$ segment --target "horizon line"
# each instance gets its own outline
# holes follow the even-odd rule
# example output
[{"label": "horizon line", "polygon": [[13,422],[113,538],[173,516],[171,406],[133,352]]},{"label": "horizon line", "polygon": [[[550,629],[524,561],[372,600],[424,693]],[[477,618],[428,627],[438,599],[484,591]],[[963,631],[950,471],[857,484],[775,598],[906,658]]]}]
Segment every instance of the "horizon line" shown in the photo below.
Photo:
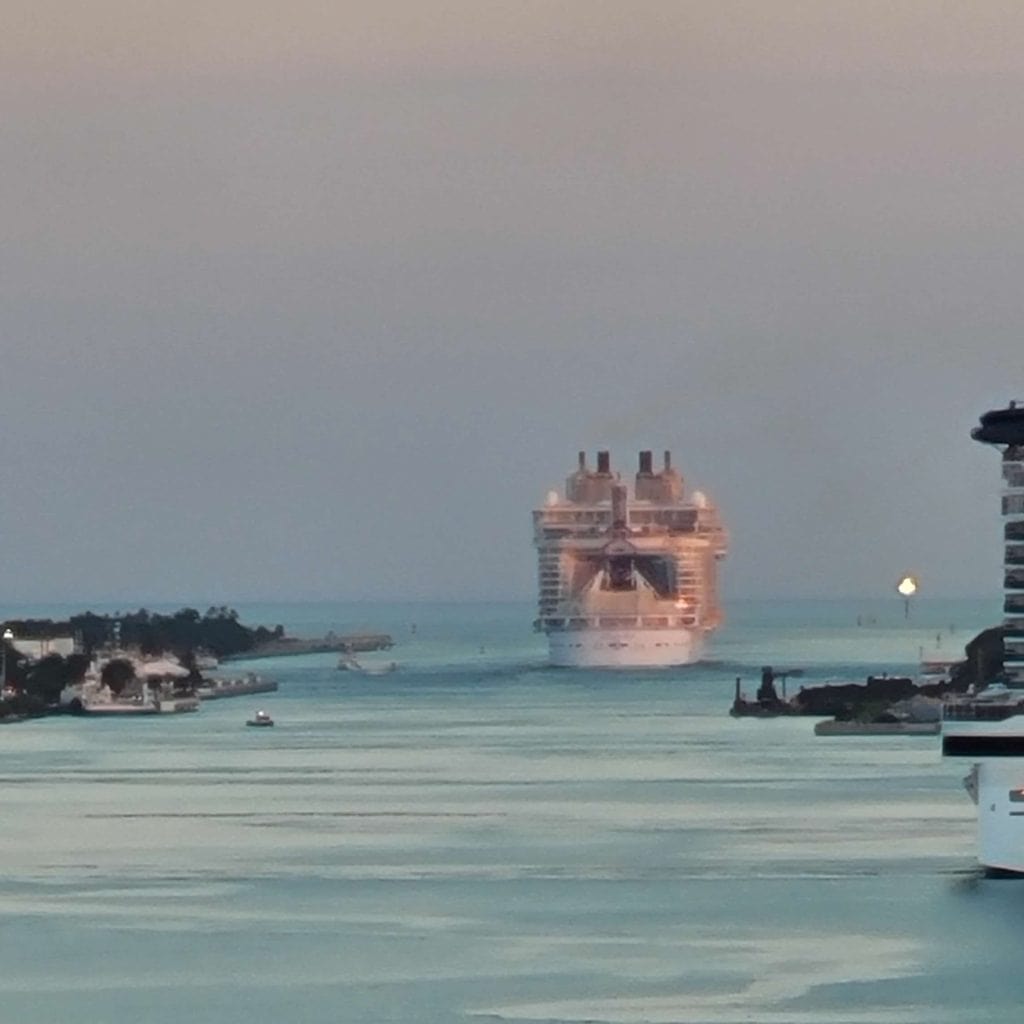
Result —
[{"label": "horizon line", "polygon": [[[481,596],[388,597],[326,596],[242,596],[230,599],[223,599],[144,596],[93,596],[87,597],[40,597],[16,599],[0,599],[0,609],[15,609],[21,607],[50,605],[59,607],[80,606],[87,611],[90,605],[118,605],[128,610],[137,610],[155,606],[191,607],[201,611],[205,608],[226,606],[270,604],[275,605],[354,604],[377,605],[460,605],[533,604],[536,599],[532,596],[485,597]],[[750,595],[727,599],[723,603],[726,608],[730,605],[769,601],[868,602],[901,603],[903,599],[897,595],[868,594],[825,595],[810,592],[799,594],[780,594]],[[1002,601],[1003,594],[946,594],[917,595],[911,600],[915,603],[938,601]]]}]

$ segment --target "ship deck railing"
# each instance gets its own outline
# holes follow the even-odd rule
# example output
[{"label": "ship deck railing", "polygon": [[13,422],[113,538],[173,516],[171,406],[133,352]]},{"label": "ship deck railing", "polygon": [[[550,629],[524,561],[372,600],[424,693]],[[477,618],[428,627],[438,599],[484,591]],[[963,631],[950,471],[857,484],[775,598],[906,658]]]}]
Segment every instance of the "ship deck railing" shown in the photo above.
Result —
[{"label": "ship deck railing", "polygon": [[1024,698],[1011,703],[1005,702],[992,703],[981,701],[966,701],[944,704],[942,717],[944,721],[976,721],[997,722],[1002,721],[1024,712]]},{"label": "ship deck railing", "polygon": [[593,629],[637,629],[662,630],[698,627],[698,620],[694,614],[678,616],[592,616],[588,617],[544,615],[537,621],[545,629],[561,631],[573,631]]}]

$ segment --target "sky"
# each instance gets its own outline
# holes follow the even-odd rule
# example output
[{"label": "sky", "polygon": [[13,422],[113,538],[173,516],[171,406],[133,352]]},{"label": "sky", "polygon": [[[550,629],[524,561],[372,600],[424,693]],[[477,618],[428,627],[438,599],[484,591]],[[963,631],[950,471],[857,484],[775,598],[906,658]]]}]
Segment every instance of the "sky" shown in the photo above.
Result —
[{"label": "sky", "polygon": [[922,596],[992,595],[1000,589],[999,456],[968,438],[980,413],[1024,394],[1024,5],[1008,2],[757,0],[376,1],[160,0],[6,0],[0,46],[0,425],[2,601],[356,599],[522,599],[535,593],[530,510],[574,468],[577,450],[611,449],[614,467],[633,473],[638,448],[671,449],[687,480],[717,501],[732,538],[722,577],[727,598],[890,595],[904,570],[919,574]]}]

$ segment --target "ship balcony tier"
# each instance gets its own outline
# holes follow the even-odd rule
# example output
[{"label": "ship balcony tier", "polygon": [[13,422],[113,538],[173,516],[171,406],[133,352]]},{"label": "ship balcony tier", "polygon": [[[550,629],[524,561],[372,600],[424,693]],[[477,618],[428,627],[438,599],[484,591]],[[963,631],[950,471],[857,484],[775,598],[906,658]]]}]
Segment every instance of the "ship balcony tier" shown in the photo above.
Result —
[{"label": "ship balcony tier", "polygon": [[1022,716],[1016,725],[1024,736],[1024,694],[1013,691],[1006,691],[1005,699],[988,701],[968,698],[949,702],[943,705],[942,712],[943,722],[971,723],[961,728],[951,728],[947,731],[970,734],[980,732],[990,732],[1004,733],[1008,731],[1004,728],[993,729],[989,723],[998,723],[1005,722],[1017,715]]},{"label": "ship balcony tier", "polygon": [[944,756],[980,758],[1024,758],[1024,703],[1011,699],[989,703],[981,701],[963,701],[945,705],[943,711],[942,740],[942,752]]},{"label": "ship balcony tier", "polygon": [[1016,544],[1007,544],[1005,548],[1004,557],[1004,565],[1009,566],[1024,566],[1024,545]]},{"label": "ship balcony tier", "polygon": [[569,503],[546,507],[534,510],[533,517],[535,523],[564,524],[573,524],[592,523],[609,525],[612,519],[611,506],[607,504],[600,506],[580,506]]},{"label": "ship balcony tier", "polygon": [[696,509],[667,509],[648,510],[631,508],[629,514],[629,521],[631,526],[638,528],[677,530],[690,533],[698,527],[698,514]]},{"label": "ship balcony tier", "polygon": [[1008,594],[1005,596],[1003,609],[1005,614],[1017,616],[1024,615],[1024,594]]},{"label": "ship balcony tier", "polygon": [[[646,541],[665,544],[687,539],[694,539],[706,542],[714,541],[723,556],[727,553],[727,546],[720,531],[697,529],[668,529],[645,526],[638,528],[630,528],[627,532],[628,537],[632,542]],[[545,527],[535,531],[534,542],[537,547],[548,548],[558,544],[599,543],[607,542],[610,530],[603,528],[575,527]]]},{"label": "ship balcony tier", "polygon": [[1024,590],[1024,569],[1019,570],[1011,570],[1006,572],[1004,576],[1004,589],[1009,590]]},{"label": "ship balcony tier", "polygon": [[607,539],[607,529],[598,528],[550,527],[546,526],[535,534],[535,543],[539,546],[549,546],[560,541],[591,540]]},{"label": "ship balcony tier", "polygon": [[542,628],[551,631],[566,631],[628,629],[661,630],[688,628],[695,628],[698,624],[697,617],[693,614],[670,616],[563,616],[542,614],[541,618],[537,620]]},{"label": "ship balcony tier", "polygon": [[[700,509],[691,505],[679,507],[659,508],[644,507],[630,504],[627,511],[629,526],[635,529],[652,531],[713,532],[721,530],[716,513],[710,509]],[[612,524],[613,513],[610,507],[592,508],[582,508],[571,506],[556,506],[533,511],[533,518],[535,529],[607,530]]]},{"label": "ship balcony tier", "polygon": [[[719,538],[705,534],[653,535],[631,532],[624,538],[639,555],[659,555],[667,557],[685,556],[688,550],[700,551],[709,549],[713,540],[716,544]],[[599,556],[609,543],[610,538],[607,532],[581,534],[577,532],[559,532],[551,537],[546,530],[544,538],[535,541],[544,556],[554,556],[563,551],[575,552],[590,556]]]},{"label": "ship balcony tier", "polygon": [[983,697],[962,699],[945,704],[943,708],[942,739],[942,753],[946,756],[980,758],[1024,757],[1024,691],[1008,690],[994,699],[988,701]]},{"label": "ship balcony tier", "polygon": [[1006,541],[1024,541],[1024,521],[1007,522],[1004,526],[1004,537]]},{"label": "ship balcony tier", "polygon": [[1002,514],[1005,516],[1024,516],[1024,493],[1015,493],[1013,494],[1004,494],[1002,498]]}]

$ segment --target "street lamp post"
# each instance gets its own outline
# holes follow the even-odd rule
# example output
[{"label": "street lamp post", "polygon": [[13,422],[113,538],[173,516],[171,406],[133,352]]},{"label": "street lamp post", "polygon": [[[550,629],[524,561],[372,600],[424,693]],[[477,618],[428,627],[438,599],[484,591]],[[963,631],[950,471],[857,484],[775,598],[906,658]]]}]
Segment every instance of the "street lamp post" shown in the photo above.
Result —
[{"label": "street lamp post", "polygon": [[0,686],[6,687],[7,683],[7,653],[8,645],[14,640],[14,633],[9,627],[4,630],[2,637],[2,667],[0,667]]},{"label": "street lamp post", "polygon": [[917,592],[919,584],[915,576],[907,574],[901,578],[896,587],[897,591],[904,599],[904,604],[905,618],[909,618],[909,614],[910,598]]}]

